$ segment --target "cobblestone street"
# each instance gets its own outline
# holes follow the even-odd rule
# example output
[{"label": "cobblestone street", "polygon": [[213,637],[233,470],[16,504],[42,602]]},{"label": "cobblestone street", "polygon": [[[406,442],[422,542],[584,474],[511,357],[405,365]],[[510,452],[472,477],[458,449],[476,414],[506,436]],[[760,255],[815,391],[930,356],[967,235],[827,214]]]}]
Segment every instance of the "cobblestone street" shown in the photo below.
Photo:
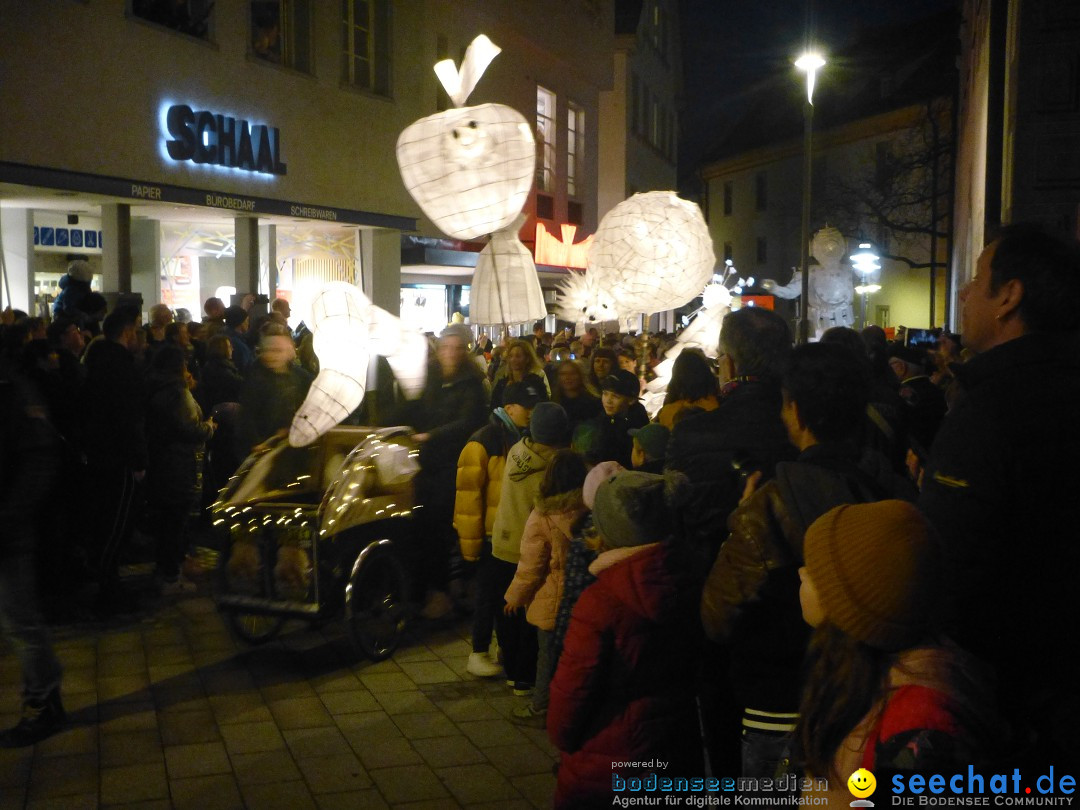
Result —
[{"label": "cobblestone street", "polygon": [[[542,729],[522,728],[506,719],[518,701],[502,681],[481,681],[464,673],[469,647],[467,620],[436,625],[417,622],[393,659],[378,664],[356,659],[342,627],[334,622],[316,630],[291,624],[280,638],[256,649],[234,640],[208,595],[161,603],[150,615],[124,623],[59,627],[53,638],[64,668],[63,699],[71,721],[69,729],[29,749],[0,751],[0,808],[249,808],[260,810],[314,808],[523,808],[551,806],[556,754]],[[20,678],[16,659],[6,647],[0,662],[0,721],[7,727],[18,719]]]}]

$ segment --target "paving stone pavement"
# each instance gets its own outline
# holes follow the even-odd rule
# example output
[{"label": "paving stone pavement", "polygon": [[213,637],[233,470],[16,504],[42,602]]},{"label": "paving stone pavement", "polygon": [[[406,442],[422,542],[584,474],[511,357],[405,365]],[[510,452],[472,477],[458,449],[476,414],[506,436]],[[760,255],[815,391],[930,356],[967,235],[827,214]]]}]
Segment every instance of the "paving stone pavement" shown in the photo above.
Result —
[{"label": "paving stone pavement", "polygon": [[[467,619],[438,624],[417,621],[393,659],[378,664],[357,658],[339,621],[314,629],[298,622],[265,646],[253,647],[233,638],[209,595],[201,594],[162,603],[151,614],[107,625],[85,624],[54,628],[54,644],[65,669],[62,697],[71,720],[70,728],[31,748],[0,751],[0,810],[16,808],[250,808],[256,810],[395,808],[550,808],[555,784],[552,768],[557,756],[544,731],[510,723],[510,711],[521,702],[501,680],[478,680],[464,671],[470,649]],[[18,720],[20,672],[8,645],[0,647],[0,722],[5,728]]]}]

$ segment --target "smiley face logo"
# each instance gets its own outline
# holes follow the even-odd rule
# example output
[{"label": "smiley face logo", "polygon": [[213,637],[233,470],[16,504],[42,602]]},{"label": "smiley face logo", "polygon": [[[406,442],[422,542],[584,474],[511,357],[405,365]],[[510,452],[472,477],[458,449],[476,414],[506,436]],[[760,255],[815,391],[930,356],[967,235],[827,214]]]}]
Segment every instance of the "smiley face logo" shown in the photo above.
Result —
[{"label": "smiley face logo", "polygon": [[862,799],[866,798],[872,795],[876,788],[876,780],[873,774],[868,769],[860,768],[849,776],[848,787],[851,794],[857,798]]}]

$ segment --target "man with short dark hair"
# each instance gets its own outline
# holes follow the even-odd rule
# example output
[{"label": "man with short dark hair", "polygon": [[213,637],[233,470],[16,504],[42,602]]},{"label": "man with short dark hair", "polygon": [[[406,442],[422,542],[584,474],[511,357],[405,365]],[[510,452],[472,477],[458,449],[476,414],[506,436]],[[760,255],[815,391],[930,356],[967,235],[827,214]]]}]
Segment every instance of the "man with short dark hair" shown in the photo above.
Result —
[{"label": "man with short dark hair", "polygon": [[1080,323],[1080,247],[1073,239],[1060,239],[1028,224],[1006,227],[979,256],[975,276],[960,292],[964,344],[978,354],[955,372],[961,391],[934,442],[919,505],[941,534],[948,582],[950,628],[956,641],[989,662],[996,670],[1001,706],[1013,732],[1005,760],[1011,765],[1044,765],[1050,761],[1067,773],[1080,769],[1080,696],[1080,659],[1071,653],[1080,646],[1076,618],[1080,613],[1080,593],[1076,581],[1080,555],[1073,504],[1080,489],[1080,425],[1075,414],[1080,398],[1080,362],[1076,348]]}]

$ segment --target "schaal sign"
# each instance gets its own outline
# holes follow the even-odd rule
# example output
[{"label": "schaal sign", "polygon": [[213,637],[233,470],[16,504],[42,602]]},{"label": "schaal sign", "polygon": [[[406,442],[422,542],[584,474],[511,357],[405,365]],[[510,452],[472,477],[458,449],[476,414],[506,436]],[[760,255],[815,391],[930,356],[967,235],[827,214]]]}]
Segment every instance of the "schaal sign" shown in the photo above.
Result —
[{"label": "schaal sign", "polygon": [[174,160],[221,166],[262,173],[285,175],[288,167],[281,159],[281,141],[279,128],[259,124],[250,125],[248,121],[205,110],[195,111],[188,105],[172,105],[167,110],[165,124],[169,139],[165,144],[169,156]]}]

